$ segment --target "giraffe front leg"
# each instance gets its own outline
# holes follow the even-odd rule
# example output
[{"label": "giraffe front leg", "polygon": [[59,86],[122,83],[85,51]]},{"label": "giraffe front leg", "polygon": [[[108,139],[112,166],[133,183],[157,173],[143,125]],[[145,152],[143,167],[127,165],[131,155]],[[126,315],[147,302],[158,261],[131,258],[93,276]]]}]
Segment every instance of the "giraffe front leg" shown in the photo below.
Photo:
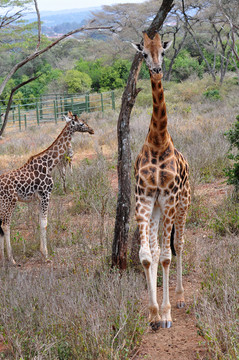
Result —
[{"label": "giraffe front leg", "polygon": [[50,199],[41,199],[40,216],[40,251],[44,258],[47,259],[48,259],[47,240],[47,216],[49,200]]},{"label": "giraffe front leg", "polygon": [[182,209],[184,208],[179,207],[175,220],[175,234],[174,245],[176,254],[177,262],[177,273],[176,294],[176,304],[177,308],[181,308],[185,307],[184,288],[183,289],[182,278],[182,258],[184,239],[184,230],[186,219],[186,215],[187,209]]},{"label": "giraffe front leg", "polygon": [[157,330],[160,326],[160,321],[161,319],[159,315],[159,307],[157,301],[157,276],[159,259],[160,253],[160,249],[158,243],[158,231],[160,216],[160,211],[159,207],[154,207],[150,220],[149,238],[149,242],[152,259],[151,270],[152,281],[153,287],[152,292],[153,306],[150,312],[150,324],[153,330]]},{"label": "giraffe front leg", "polygon": [[[150,230],[151,214],[152,211],[150,206],[143,206],[139,203],[138,206],[136,204],[136,219],[138,223],[140,235],[141,245],[139,253],[140,260],[143,266],[146,278],[149,300],[149,322],[153,330],[157,330],[160,324],[159,307],[157,301],[156,285],[157,279],[157,273],[159,254],[159,250],[155,248],[156,243],[153,242],[153,237],[151,236],[153,229]],[[150,237],[152,241],[150,245]]]},{"label": "giraffe front leg", "polygon": [[160,261],[162,266],[163,274],[163,300],[161,308],[162,312],[162,316],[161,325],[162,328],[170,328],[172,325],[171,310],[171,306],[169,298],[169,274],[171,259],[171,257],[170,238],[173,224],[170,220],[169,222],[164,220],[163,236],[162,247],[162,251],[160,257]]},{"label": "giraffe front leg", "polygon": [[2,227],[0,230],[0,262],[3,266],[4,264],[5,259],[4,254],[4,233]]},{"label": "giraffe front leg", "polygon": [[3,227],[4,235],[6,243],[6,247],[8,260],[11,264],[15,266],[16,264],[16,263],[13,257],[12,249],[10,239],[10,225],[8,224],[4,226]]}]

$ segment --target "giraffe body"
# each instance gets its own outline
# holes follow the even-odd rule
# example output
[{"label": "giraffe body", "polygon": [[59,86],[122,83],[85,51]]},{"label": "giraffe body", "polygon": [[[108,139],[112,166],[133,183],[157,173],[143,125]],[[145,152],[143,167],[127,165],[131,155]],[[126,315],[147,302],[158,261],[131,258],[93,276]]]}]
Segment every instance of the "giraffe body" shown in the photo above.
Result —
[{"label": "giraffe body", "polygon": [[[177,301],[177,307],[184,307],[184,292],[182,284],[182,263],[183,237],[187,211],[190,201],[190,189],[188,177],[189,167],[183,155],[175,148],[171,137],[167,129],[167,120],[166,107],[161,79],[162,79],[161,65],[164,52],[169,46],[167,42],[162,45],[158,33],[152,41],[144,33],[144,45],[138,45],[137,49],[143,53],[150,71],[153,102],[153,112],[148,133],[141,151],[136,160],[135,169],[136,189],[135,187],[136,205],[135,217],[139,227],[141,244],[139,256],[145,272],[149,297],[149,320],[154,331],[159,327],[168,328],[172,326],[171,309],[169,298],[169,271],[171,260],[172,231],[175,229],[174,245],[177,256],[177,283],[176,287]],[[163,300],[161,308],[162,315],[160,318],[156,292],[157,280],[157,272],[159,260],[162,266],[163,274]],[[163,226],[162,239],[162,248],[160,249],[158,242],[158,229],[160,220]]]},{"label": "giraffe body", "polygon": [[74,132],[87,132],[93,135],[94,131],[87,124],[80,120],[76,116],[69,113],[66,119],[67,123],[62,131],[55,141],[45,150],[38,154],[31,157],[26,164],[18,169],[9,172],[0,176],[0,258],[4,262],[4,237],[6,242],[6,247],[8,259],[13,265],[15,262],[12,252],[10,240],[10,227],[12,215],[16,205],[17,201],[26,202],[32,201],[33,199],[38,198],[40,203],[40,251],[46,259],[48,256],[46,235],[47,221],[47,214],[50,197],[53,187],[53,180],[51,174],[54,168],[62,159],[70,144],[72,136]]}]

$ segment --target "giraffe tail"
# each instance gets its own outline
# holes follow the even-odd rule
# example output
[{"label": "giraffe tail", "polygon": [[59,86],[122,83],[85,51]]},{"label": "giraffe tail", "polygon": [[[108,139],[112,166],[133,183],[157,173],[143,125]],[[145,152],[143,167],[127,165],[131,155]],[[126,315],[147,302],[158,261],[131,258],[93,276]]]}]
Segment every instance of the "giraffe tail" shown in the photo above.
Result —
[{"label": "giraffe tail", "polygon": [[175,230],[175,226],[173,225],[171,233],[170,241],[170,245],[173,257],[174,256],[176,256],[176,252],[174,246],[174,238]]},{"label": "giraffe tail", "polygon": [[1,226],[2,222],[1,218],[0,221],[0,236],[4,236],[4,232]]}]

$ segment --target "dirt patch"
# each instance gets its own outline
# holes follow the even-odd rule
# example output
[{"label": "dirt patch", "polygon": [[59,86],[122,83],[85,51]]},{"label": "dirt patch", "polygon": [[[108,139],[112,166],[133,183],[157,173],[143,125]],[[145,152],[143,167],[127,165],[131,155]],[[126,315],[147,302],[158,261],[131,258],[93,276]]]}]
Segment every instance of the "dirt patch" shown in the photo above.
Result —
[{"label": "dirt patch", "polygon": [[[176,304],[175,289],[176,281],[172,280],[170,285],[170,298],[172,309],[173,326],[169,329],[160,329],[156,332],[153,332],[149,327],[144,336],[140,346],[136,353],[131,358],[131,360],[149,360],[153,359],[174,360],[188,360],[205,359],[206,351],[205,345],[203,345],[203,339],[198,335],[197,331],[195,315],[193,309],[194,299],[197,293],[198,283],[197,277],[193,273],[189,276],[184,277],[184,283],[186,306],[184,309],[177,309]],[[157,293],[159,304],[162,300],[162,287],[157,289]],[[147,302],[147,294],[145,293],[144,297]]]}]

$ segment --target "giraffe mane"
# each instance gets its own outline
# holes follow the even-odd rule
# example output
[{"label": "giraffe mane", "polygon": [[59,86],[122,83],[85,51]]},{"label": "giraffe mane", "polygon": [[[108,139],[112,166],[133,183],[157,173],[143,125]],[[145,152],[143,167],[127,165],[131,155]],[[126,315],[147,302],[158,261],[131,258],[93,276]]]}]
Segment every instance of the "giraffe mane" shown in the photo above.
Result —
[{"label": "giraffe mane", "polygon": [[44,153],[52,147],[58,140],[68,125],[67,123],[64,128],[63,128],[61,132],[49,147],[36,154],[31,156],[25,164],[25,165],[30,163],[31,161]]}]

